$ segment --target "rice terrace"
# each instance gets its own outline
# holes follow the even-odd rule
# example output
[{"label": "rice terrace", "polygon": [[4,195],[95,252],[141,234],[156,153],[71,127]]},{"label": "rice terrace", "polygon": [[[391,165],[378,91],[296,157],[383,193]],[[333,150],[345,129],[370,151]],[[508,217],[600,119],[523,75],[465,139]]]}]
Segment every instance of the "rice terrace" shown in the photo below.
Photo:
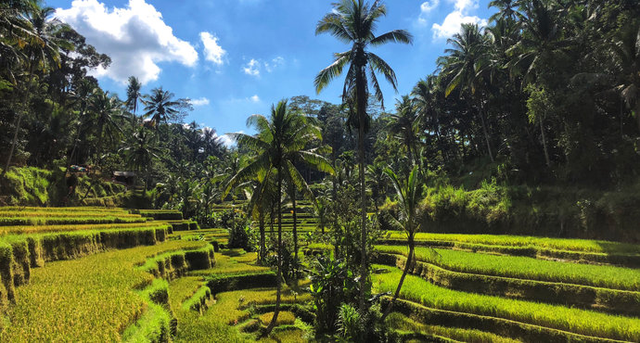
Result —
[{"label": "rice terrace", "polygon": [[431,0],[423,1],[337,0],[282,1],[56,0],[3,0],[0,4],[0,342],[640,342],[640,4],[635,0]]}]

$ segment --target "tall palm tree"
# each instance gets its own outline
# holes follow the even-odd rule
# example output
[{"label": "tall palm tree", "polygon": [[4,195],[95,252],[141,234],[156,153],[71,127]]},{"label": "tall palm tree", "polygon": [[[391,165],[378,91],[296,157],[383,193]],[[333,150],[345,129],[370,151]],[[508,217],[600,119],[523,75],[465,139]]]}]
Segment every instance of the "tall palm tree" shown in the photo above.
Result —
[{"label": "tall palm tree", "polygon": [[46,71],[52,68],[60,67],[60,49],[73,50],[73,45],[69,42],[58,37],[64,31],[70,29],[69,26],[56,19],[51,17],[56,10],[50,7],[40,8],[33,3],[24,8],[25,12],[17,15],[18,17],[17,21],[22,25],[19,28],[21,32],[28,36],[28,40],[19,42],[20,46],[24,45],[22,53],[26,56],[25,60],[25,74],[27,80],[21,83],[20,91],[23,105],[23,109],[19,110],[15,122],[15,131],[14,135],[5,166],[2,173],[3,176],[9,167],[18,139],[22,117],[28,109],[29,102],[34,81],[37,71]]},{"label": "tall palm tree", "polygon": [[425,180],[419,175],[417,166],[414,166],[411,172],[406,180],[401,181],[391,169],[386,169],[385,172],[390,179],[396,191],[400,212],[400,218],[395,220],[396,225],[403,229],[407,235],[407,239],[409,251],[406,263],[401,277],[399,281],[398,286],[390,303],[382,317],[381,321],[384,321],[391,311],[394,303],[399,295],[403,282],[414,259],[415,241],[415,234],[420,230],[419,213],[423,181]]},{"label": "tall palm tree", "polygon": [[266,181],[275,175],[278,227],[278,248],[277,289],[276,304],[272,321],[267,328],[266,333],[270,333],[276,323],[280,307],[283,252],[282,245],[282,205],[283,181],[289,180],[305,192],[311,192],[308,185],[294,164],[298,160],[322,172],[332,173],[333,169],[327,159],[307,147],[310,142],[321,139],[320,129],[308,121],[306,117],[295,111],[290,111],[287,107],[287,101],[281,101],[276,105],[272,106],[270,119],[260,115],[252,115],[247,122],[248,126],[253,127],[258,131],[255,136],[239,133],[228,134],[237,142],[239,146],[253,151],[255,155],[244,168],[240,169],[228,182],[223,195],[223,199],[233,187],[243,182],[255,178],[259,173],[264,173]]},{"label": "tall palm tree", "polygon": [[145,179],[145,189],[147,188],[149,179],[149,168],[154,160],[160,158],[161,150],[156,146],[154,144],[151,133],[149,130],[142,126],[141,126],[132,136],[127,146],[123,148],[126,163],[140,174],[143,172]]},{"label": "tall palm tree", "polygon": [[404,95],[396,104],[396,114],[389,114],[388,130],[392,137],[402,143],[403,147],[407,149],[409,160],[411,165],[417,165],[418,156],[418,152],[420,124],[420,114],[417,110],[414,102],[408,95]]},{"label": "tall palm tree", "polygon": [[170,120],[172,120],[179,116],[180,112],[180,106],[182,106],[182,99],[174,100],[174,94],[160,87],[152,90],[151,93],[142,97],[142,102],[145,107],[144,108],[145,113],[142,115],[146,119],[151,119],[152,124],[157,130],[161,123],[166,123]]},{"label": "tall palm tree", "polygon": [[468,94],[476,105],[486,144],[488,153],[492,162],[495,160],[490,141],[484,105],[483,93],[487,86],[486,80],[484,76],[485,69],[489,64],[489,55],[490,49],[489,36],[482,34],[477,24],[462,24],[462,31],[456,34],[446,42],[454,47],[445,50],[446,56],[438,58],[438,63],[442,69],[442,73],[451,79],[445,90],[445,96],[448,96],[457,88]]},{"label": "tall palm tree", "polygon": [[126,103],[127,109],[131,111],[133,115],[132,119],[135,123],[138,106],[138,103],[142,97],[141,90],[141,84],[137,78],[133,76],[128,78],[127,93],[127,98]]},{"label": "tall palm tree", "polygon": [[[89,109],[94,116],[91,124],[95,129],[98,141],[96,148],[96,152],[99,156],[101,155],[106,138],[112,142],[116,139],[117,135],[122,132],[121,127],[121,121],[125,118],[122,112],[120,101],[116,96],[110,95],[108,91],[104,92],[99,91],[92,96],[89,101]],[[100,157],[96,160],[99,161]]]},{"label": "tall palm tree", "polygon": [[344,104],[350,103],[351,111],[356,117],[349,121],[358,131],[358,139],[361,197],[361,242],[362,256],[360,294],[359,308],[363,313],[365,302],[365,286],[367,281],[366,226],[365,161],[364,140],[368,121],[367,110],[367,104],[369,96],[369,82],[373,89],[374,97],[383,104],[383,97],[376,74],[380,73],[397,91],[397,81],[395,73],[389,65],[381,58],[367,49],[371,46],[375,47],[392,42],[410,44],[413,37],[405,30],[395,30],[376,36],[374,33],[377,23],[387,12],[386,6],[381,1],[376,1],[371,5],[363,0],[341,0],[334,4],[334,10],[326,15],[317,23],[316,34],[329,33],[342,42],[352,45],[349,50],[335,54],[335,59],[332,64],[319,72],[314,81],[318,93],[322,91],[332,80],[341,74],[345,66],[349,65],[344,84],[342,98]]}]

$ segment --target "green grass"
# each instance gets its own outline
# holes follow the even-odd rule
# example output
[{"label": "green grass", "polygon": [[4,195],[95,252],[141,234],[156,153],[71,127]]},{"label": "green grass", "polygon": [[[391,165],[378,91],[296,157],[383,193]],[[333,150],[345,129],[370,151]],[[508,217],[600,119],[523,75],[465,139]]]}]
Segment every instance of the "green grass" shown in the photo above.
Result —
[{"label": "green grass", "polygon": [[[450,270],[471,273],[544,281],[569,283],[635,291],[640,290],[640,270],[620,267],[568,263],[540,260],[528,257],[502,256],[443,249],[434,249],[440,256],[434,255],[431,248],[416,247],[416,256],[417,260],[434,264]],[[377,250],[388,253],[407,255],[409,248],[402,246],[376,246]]]},{"label": "green grass", "polygon": [[30,283],[16,289],[17,303],[8,312],[9,323],[0,335],[0,340],[8,342],[23,341],[119,341],[125,329],[144,314],[146,306],[143,296],[134,290],[151,284],[153,276],[134,266],[146,261],[147,257],[181,249],[197,249],[203,247],[205,243],[172,241],[158,245],[111,251],[75,260],[54,262],[33,270]]},{"label": "green grass", "polygon": [[[611,315],[590,311],[525,301],[461,292],[438,287],[418,277],[408,275],[405,280],[401,292],[401,298],[416,302],[428,307],[502,318],[592,336],[634,341],[640,341],[640,319]],[[373,275],[373,286],[376,292],[394,292],[402,272],[399,269],[378,265],[374,267],[384,269],[389,273]]]},{"label": "green grass", "polygon": [[[640,254],[640,245],[613,242],[596,240],[572,239],[551,238],[526,236],[498,235],[466,234],[447,234],[425,233],[418,233],[415,240],[422,241],[444,241],[474,243],[479,244],[504,246],[535,247],[559,250],[615,254]],[[406,240],[406,233],[390,231],[384,237],[388,239],[401,239]]]}]

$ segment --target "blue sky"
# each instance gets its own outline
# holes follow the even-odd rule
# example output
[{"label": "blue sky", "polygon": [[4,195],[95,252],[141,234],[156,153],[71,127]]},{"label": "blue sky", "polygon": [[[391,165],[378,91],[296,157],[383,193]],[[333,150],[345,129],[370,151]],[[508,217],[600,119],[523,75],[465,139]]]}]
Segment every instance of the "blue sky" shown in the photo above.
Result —
[{"label": "blue sky", "polygon": [[[253,113],[268,114],[271,104],[296,95],[303,95],[339,104],[343,77],[339,79],[317,96],[312,82],[317,73],[332,62],[332,53],[348,50],[348,46],[327,35],[315,36],[315,25],[331,8],[332,0],[211,0],[205,1],[183,0],[48,0],[47,5],[57,9],[56,16],[69,24],[86,37],[88,42],[113,58],[112,66],[106,70],[93,71],[103,88],[125,97],[126,77],[134,75],[143,82],[143,94],[160,85],[178,97],[193,99],[194,109],[186,119],[215,129],[220,133],[246,131],[245,119]],[[434,71],[436,59],[446,47],[446,39],[457,31],[461,22],[477,22],[484,25],[494,10],[487,8],[488,0],[433,0],[427,1],[387,0],[388,15],[380,21],[377,33],[382,33],[394,29],[405,29],[414,35],[414,45],[391,44],[374,50],[395,69],[398,79],[398,94],[387,84],[383,85],[386,107],[392,109],[397,96],[409,93],[419,79]]]}]

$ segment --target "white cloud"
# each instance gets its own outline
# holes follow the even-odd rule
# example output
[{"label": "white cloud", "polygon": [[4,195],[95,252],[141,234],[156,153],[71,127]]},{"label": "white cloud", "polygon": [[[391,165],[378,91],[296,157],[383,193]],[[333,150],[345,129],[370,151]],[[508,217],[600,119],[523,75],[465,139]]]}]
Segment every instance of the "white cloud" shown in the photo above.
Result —
[{"label": "white cloud", "polygon": [[477,0],[453,0],[454,4],[455,10],[464,13],[468,13],[466,12],[472,9],[477,9],[479,5]]},{"label": "white cloud", "polygon": [[260,99],[258,95],[254,95],[248,99],[252,102],[258,103],[259,101],[260,103]]},{"label": "white cloud", "polygon": [[275,58],[270,62],[265,62],[264,65],[266,70],[270,73],[275,69],[283,65],[284,65],[285,61],[283,57],[279,56]]},{"label": "white cloud", "polygon": [[124,8],[108,8],[102,3],[97,0],[74,0],[69,9],[57,8],[56,17],[69,24],[101,52],[110,56],[112,60],[111,66],[107,69],[99,69],[92,72],[96,77],[105,76],[124,84],[129,76],[137,76],[143,84],[158,79],[161,69],[158,65],[159,62],[177,62],[186,66],[195,66],[199,55],[191,44],[174,36],[173,29],[163,21],[162,14],[144,0],[130,0]]},{"label": "white cloud", "polygon": [[427,19],[430,14],[439,4],[439,0],[433,0],[429,1],[426,1],[421,4],[420,9],[420,15],[418,19],[418,23],[424,25],[426,25],[427,21]]},{"label": "white cloud", "polygon": [[208,32],[201,32],[200,37],[204,45],[205,59],[215,64],[220,65],[224,64],[223,58],[226,54],[226,52],[218,43],[218,38],[210,33]]},{"label": "white cloud", "polygon": [[278,56],[270,60],[265,62],[261,60],[251,59],[243,68],[244,73],[248,75],[259,77],[262,70],[264,70],[269,73],[274,71],[285,64],[285,60],[282,56]]},{"label": "white cloud", "polygon": [[434,39],[445,39],[450,37],[459,32],[461,28],[461,24],[466,23],[474,23],[480,26],[487,26],[487,19],[482,19],[476,16],[467,16],[463,15],[461,11],[453,11],[447,15],[442,24],[433,24],[432,28],[433,34]]},{"label": "white cloud", "polygon": [[210,100],[209,99],[205,97],[202,97],[198,99],[191,99],[190,102],[192,106],[205,106],[210,104]]},{"label": "white cloud", "polygon": [[[230,147],[236,144],[234,139],[232,139],[228,134],[224,134],[218,137],[220,140],[226,147]],[[236,132],[239,133],[244,133],[244,131],[240,130],[242,131]]]},{"label": "white cloud", "polygon": [[255,76],[257,76],[256,77],[260,75],[260,64],[257,60],[253,59],[251,59],[243,68],[244,73],[248,75]]}]

